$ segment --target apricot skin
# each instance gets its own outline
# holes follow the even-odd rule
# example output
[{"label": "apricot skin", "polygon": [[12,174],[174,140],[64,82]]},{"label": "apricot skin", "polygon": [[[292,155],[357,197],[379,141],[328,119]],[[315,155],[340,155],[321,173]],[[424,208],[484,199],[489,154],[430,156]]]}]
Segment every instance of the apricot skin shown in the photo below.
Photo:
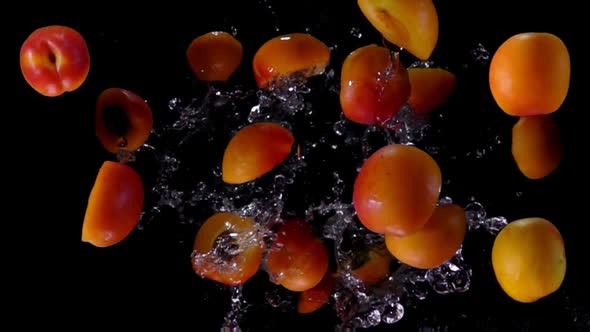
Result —
[{"label": "apricot skin", "polygon": [[[135,151],[145,143],[149,136],[153,127],[153,117],[151,109],[144,99],[132,92],[124,89],[116,88],[108,88],[101,93],[97,100],[95,116],[96,134],[99,141],[106,150],[112,153],[116,153],[122,149],[130,151]],[[129,124],[125,134],[121,136],[109,130],[104,118],[104,112],[108,107],[118,108],[123,111]]]},{"label": "apricot skin", "polygon": [[308,290],[299,293],[297,305],[297,309],[298,313],[302,314],[306,314],[314,312],[318,310],[322,307],[328,302],[333,288],[336,283],[335,276],[330,273],[326,273],[326,274],[320,283],[316,286]]},{"label": "apricot skin", "polygon": [[222,165],[222,178],[225,183],[232,184],[240,184],[254,180],[270,171],[285,160],[291,152],[292,147],[294,143],[294,138],[290,132],[286,128],[274,123],[262,122],[247,126],[238,131],[228,144],[225,150]]},{"label": "apricot skin", "polygon": [[65,26],[54,25],[40,28],[31,33],[21,46],[20,55],[20,65],[22,73],[26,81],[32,88],[43,96],[52,97],[59,96],[66,92],[70,92],[76,90],[83,84],[87,77],[90,69],[90,57],[88,48],[84,38],[80,33],[73,29]]},{"label": "apricot skin", "polygon": [[310,225],[303,220],[295,219],[286,222],[277,231],[277,236],[268,252],[266,264],[269,272],[274,281],[289,290],[299,292],[305,291],[313,288],[321,282],[328,270],[328,255],[327,250],[322,242],[313,233]]},{"label": "apricot skin", "polygon": [[426,60],[430,57],[436,46],[438,39],[439,26],[438,15],[435,6],[431,0],[358,0],[357,2],[361,11],[374,28],[382,34],[385,39],[399,47],[406,49],[408,52],[421,60]]},{"label": "apricot skin", "polygon": [[[243,284],[256,274],[259,269],[262,260],[263,250],[262,238],[260,244],[252,243],[239,254],[231,259],[225,266],[206,260],[199,263],[193,259],[192,265],[194,272],[203,277],[220,283],[229,286],[237,286]],[[242,232],[255,232],[255,220],[248,218],[243,218],[236,214],[225,212],[220,212],[213,215],[204,222],[199,229],[194,241],[193,250],[200,254],[207,254],[214,248],[216,240],[223,232],[228,231],[237,233]]]},{"label": "apricot skin", "polygon": [[456,78],[454,74],[446,70],[439,68],[409,68],[408,73],[411,90],[410,96],[408,101],[413,110],[419,114],[426,114],[438,108],[447,102],[448,98],[452,95],[456,85]]},{"label": "apricot skin", "polygon": [[563,41],[553,34],[545,33],[521,33],[508,38],[495,52],[490,63],[489,78],[489,83],[492,95],[499,107],[506,113],[513,116],[527,116],[549,114],[555,112],[564,102],[569,90],[570,72],[570,60],[568,50]]},{"label": "apricot skin", "polygon": [[330,49],[322,42],[311,35],[303,33],[292,33],[273,38],[262,45],[255,54],[253,60],[253,68],[256,82],[259,88],[264,88],[268,86],[270,82],[280,77],[288,76],[297,72],[301,72],[305,78],[320,74],[324,71],[330,60]]},{"label": "apricot skin", "polygon": [[495,239],[492,249],[492,266],[497,280],[501,287],[507,295],[518,302],[531,303],[550,295],[559,289],[565,277],[567,264],[564,243],[559,230],[548,220],[541,218],[524,218],[512,222],[502,229]]},{"label": "apricot skin", "polygon": [[550,115],[542,115],[526,117],[521,117],[512,130],[512,155],[518,168],[525,177],[534,180],[543,178],[549,175],[558,168],[562,158],[562,147],[560,141],[560,135],[558,127],[553,117]]},{"label": "apricot skin", "polygon": [[241,63],[243,55],[243,48],[241,44],[237,39],[227,32],[213,31],[195,38],[189,45],[187,52],[187,59],[191,69],[198,79],[206,82],[221,81],[227,81],[230,77],[237,69]]},{"label": "apricot skin", "polygon": [[127,165],[110,161],[105,161],[99,171],[94,185],[90,194],[82,229],[82,241],[90,243],[97,247],[107,247],[112,246],[124,240],[138,224],[144,201],[144,189],[142,181],[139,175],[134,169]]},{"label": "apricot skin", "polygon": [[353,202],[359,219],[366,228],[376,233],[400,236],[407,236],[414,233],[424,226],[434,212],[439,197],[442,184],[442,176],[437,163],[425,152],[415,147],[398,144],[392,144],[379,149],[365,161],[355,181],[353,193]]},{"label": "apricot skin", "polygon": [[391,235],[385,235],[386,245],[391,254],[396,257],[399,261],[413,267],[421,269],[431,269],[439,266],[452,258],[463,242],[466,233],[467,225],[464,210],[460,206],[452,204],[438,206],[430,219],[424,226],[414,234],[404,237],[398,237]]},{"label": "apricot skin", "polygon": [[387,48],[375,45],[368,45],[355,50],[349,54],[343,63],[341,77],[340,103],[343,113],[350,120],[365,125],[380,124],[394,116],[406,102],[410,95],[410,85],[407,71],[397,56],[392,56]]}]

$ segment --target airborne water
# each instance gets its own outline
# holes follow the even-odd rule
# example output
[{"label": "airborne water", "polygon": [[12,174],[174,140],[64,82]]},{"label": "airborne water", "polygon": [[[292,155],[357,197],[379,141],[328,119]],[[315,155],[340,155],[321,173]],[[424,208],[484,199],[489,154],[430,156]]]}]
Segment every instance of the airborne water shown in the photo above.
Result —
[{"label": "airborne water", "polygon": [[[345,244],[355,240],[369,246],[382,244],[383,238],[364,229],[357,219],[351,201],[351,187],[356,173],[369,155],[386,144],[395,143],[416,145],[427,151],[436,159],[445,147],[428,138],[439,130],[434,122],[445,122],[445,112],[435,112],[427,116],[419,116],[407,105],[383,126],[362,126],[349,121],[339,112],[338,104],[339,81],[336,67],[329,67],[323,74],[306,80],[295,75],[266,90],[247,89],[224,85],[210,86],[205,93],[185,99],[179,97],[171,98],[167,110],[159,110],[165,120],[157,123],[147,143],[134,155],[122,154],[118,156],[121,161],[141,163],[154,171],[139,229],[149,228],[151,222],[165,213],[167,220],[183,225],[193,226],[201,223],[214,212],[229,211],[253,218],[260,224],[268,241],[272,235],[271,228],[289,217],[303,217],[312,224],[328,245],[341,269],[339,282],[332,294],[330,302],[343,328],[368,327],[399,322],[410,308],[408,304],[423,300],[431,293],[443,294],[460,293],[469,290],[473,270],[465,263],[462,247],[448,262],[432,270],[419,270],[396,262],[387,280],[374,286],[366,286],[352,275],[346,263],[353,259],[354,252]],[[220,166],[224,146],[241,127],[259,121],[274,121],[293,131],[296,148],[288,160],[260,179],[243,185],[227,185],[222,182]],[[463,203],[470,232],[484,231],[493,236],[508,222],[503,216],[488,216],[483,205],[473,199]],[[224,328],[229,331],[239,329],[240,320],[248,313],[248,304],[242,296],[242,287],[247,285],[231,289],[230,309],[225,318]],[[284,310],[294,310],[294,297],[272,288],[265,296],[268,306]],[[503,141],[494,133],[485,144],[456,158],[482,158]],[[484,64],[490,58],[481,44],[470,54],[474,64]],[[416,62],[410,66],[437,66],[432,62]],[[452,204],[453,198],[442,197],[439,204]],[[216,257],[193,255],[194,260],[215,259]],[[357,28],[350,31],[356,39],[363,35]],[[189,236],[179,234],[178,238],[184,243]],[[445,187],[454,180],[445,178]],[[185,232],[195,227],[179,227]],[[232,26],[233,35],[239,32]]]}]

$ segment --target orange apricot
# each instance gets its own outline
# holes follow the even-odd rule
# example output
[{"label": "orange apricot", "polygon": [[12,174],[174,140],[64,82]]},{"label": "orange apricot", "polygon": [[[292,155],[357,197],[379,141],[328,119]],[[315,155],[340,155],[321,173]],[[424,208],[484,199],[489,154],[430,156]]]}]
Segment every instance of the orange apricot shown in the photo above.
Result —
[{"label": "orange apricot", "polygon": [[222,163],[222,178],[225,183],[232,184],[240,184],[254,180],[270,171],[285,160],[291,152],[292,147],[294,143],[294,138],[289,130],[278,124],[267,122],[260,122],[244,127],[235,134],[228,144],[225,150]]},{"label": "orange apricot", "polygon": [[253,68],[256,81],[259,88],[264,88],[277,79],[297,73],[301,74],[306,78],[323,73],[330,60],[330,49],[321,41],[309,34],[301,33],[293,33],[272,38],[261,46],[256,53],[253,59]]},{"label": "orange apricot", "polygon": [[353,193],[353,202],[359,219],[366,228],[376,233],[400,236],[407,236],[414,233],[424,226],[434,212],[440,194],[442,183],[442,176],[439,166],[431,156],[417,147],[398,144],[390,144],[376,151],[366,160],[356,178]]},{"label": "orange apricot", "polygon": [[399,59],[398,54],[392,55],[387,48],[375,45],[369,45],[357,49],[348,55],[343,64],[341,72],[341,79],[340,102],[343,113],[350,120],[362,124],[380,124],[394,116],[406,102],[410,94],[410,84],[407,71]]},{"label": "orange apricot", "polygon": [[446,103],[448,99],[454,91],[456,84],[456,78],[454,74],[442,68],[409,68],[408,73],[411,90],[410,96],[408,101],[413,110],[419,114],[426,114],[436,109]]},{"label": "orange apricot", "polygon": [[512,129],[512,154],[516,164],[521,173],[530,179],[540,179],[546,177],[558,168],[562,158],[562,147],[560,141],[560,135],[558,127],[553,117],[551,114],[525,117],[521,117]]},{"label": "orange apricot", "polygon": [[212,215],[200,227],[195,238],[192,257],[192,265],[194,272],[200,276],[228,286],[236,286],[241,285],[254,276],[259,269],[262,260],[264,243],[260,232],[254,220],[250,218],[244,218],[236,214],[227,212],[220,212]]},{"label": "orange apricot", "polygon": [[328,302],[334,286],[336,282],[336,279],[332,273],[326,273],[326,274],[320,283],[316,286],[308,290],[299,293],[297,304],[297,309],[298,313],[303,314],[311,313],[317,311],[322,307]]},{"label": "orange apricot", "polygon": [[121,150],[134,151],[140,147],[145,143],[149,136],[153,127],[153,118],[151,109],[145,100],[138,95],[131,91],[119,88],[108,88],[101,93],[97,99],[95,117],[96,134],[100,142],[105,149],[112,153],[116,153]]},{"label": "orange apricot", "polygon": [[269,273],[273,281],[289,290],[299,292],[308,290],[313,288],[321,282],[328,270],[328,252],[321,240],[313,234],[311,226],[303,220],[299,219],[292,219],[280,226],[276,233],[277,237],[273,242],[267,254],[266,265]]},{"label": "orange apricot", "polygon": [[241,63],[243,55],[243,48],[240,42],[233,36],[226,32],[218,31],[214,31],[202,35],[194,39],[189,45],[186,54],[189,65],[198,79],[206,82],[219,81],[226,81],[237,69]]},{"label": "orange apricot", "polygon": [[467,225],[464,210],[459,205],[452,204],[438,206],[435,210],[434,213],[428,222],[419,230],[413,234],[403,237],[399,237],[392,235],[385,235],[386,245],[391,254],[401,262],[413,267],[421,269],[431,269],[439,266],[452,258],[463,242],[466,233]]},{"label": "orange apricot", "polygon": [[399,47],[406,49],[409,53],[422,60],[428,59],[436,46],[438,40],[439,24],[437,12],[432,0],[358,0],[358,5],[361,11],[374,28],[382,34],[385,39]]},{"label": "orange apricot", "polygon": [[105,161],[99,170],[96,180],[90,194],[82,228],[82,241],[87,242],[97,247],[107,247],[112,246],[124,240],[138,224],[144,201],[144,189],[141,177],[134,169],[127,165],[110,161]]},{"label": "orange apricot", "polygon": [[549,114],[557,111],[565,100],[569,89],[570,77],[570,59],[567,47],[557,36],[547,33],[530,32],[517,34],[509,38],[497,49],[492,58],[489,71],[489,83],[492,95],[498,105],[505,113],[515,116],[527,116]]},{"label": "orange apricot", "polygon": [[366,260],[362,264],[351,271],[352,275],[362,281],[367,285],[371,286],[385,279],[388,275],[390,271],[390,265],[393,258],[387,251],[380,248],[373,248],[368,250]]},{"label": "orange apricot", "polygon": [[559,289],[565,277],[566,269],[566,258],[564,242],[558,229],[548,220],[541,218],[525,218],[511,222],[499,232],[494,242],[491,256],[493,269],[497,280],[506,294],[516,301],[524,303],[532,303],[553,293]]}]

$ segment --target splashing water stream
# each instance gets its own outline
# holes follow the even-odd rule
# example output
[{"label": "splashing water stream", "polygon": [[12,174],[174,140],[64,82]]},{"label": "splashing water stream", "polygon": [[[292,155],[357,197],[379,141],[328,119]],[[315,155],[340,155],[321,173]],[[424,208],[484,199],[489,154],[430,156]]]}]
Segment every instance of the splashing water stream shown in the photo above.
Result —
[{"label": "splashing water stream", "polygon": [[[333,241],[333,253],[341,270],[338,282],[331,296],[335,311],[342,322],[341,331],[371,327],[381,323],[392,324],[402,319],[406,310],[403,302],[407,299],[424,300],[430,291],[440,294],[460,293],[469,290],[472,272],[463,259],[463,248],[459,249],[449,261],[432,270],[419,270],[394,261],[395,267],[384,281],[368,287],[350,272],[355,252],[346,244],[351,238],[367,246],[383,246],[383,236],[366,231],[359,222],[349,196],[349,176],[342,170],[323,170],[317,166],[322,164],[320,156],[330,151],[335,154],[349,154],[358,169],[370,154],[386,144],[419,144],[430,128],[428,117],[418,115],[407,105],[382,126],[357,126],[338,113],[326,121],[326,110],[318,109],[312,101],[317,90],[330,94],[337,94],[337,81],[333,69],[306,81],[301,74],[282,79],[266,90],[247,91],[240,89],[229,91],[212,86],[204,96],[186,102],[177,97],[169,100],[167,116],[169,120],[153,131],[148,142],[134,154],[120,153],[117,158],[123,162],[152,161],[158,170],[147,198],[147,206],[138,227],[142,230],[166,210],[172,211],[179,223],[190,225],[204,221],[195,219],[197,211],[220,212],[226,211],[253,218],[260,227],[259,231],[244,236],[232,232],[228,235],[241,240],[218,243],[215,250],[203,255],[192,254],[192,260],[203,261],[221,259],[229,251],[235,254],[263,236],[268,243],[272,238],[271,229],[288,216],[303,215],[310,224],[322,219],[321,235],[324,239]],[[226,185],[221,180],[220,153],[208,151],[208,146],[225,142],[243,126],[260,121],[276,122],[297,133],[307,133],[296,136],[299,149],[289,159],[272,171],[270,175],[242,185]],[[493,236],[508,222],[505,217],[489,217],[481,204],[474,201],[464,207],[469,231],[486,231]],[[223,331],[239,331],[239,322],[248,307],[242,295],[242,287],[232,287],[231,292],[231,307],[224,320]],[[314,187],[295,192],[299,200],[307,204],[302,211],[289,203],[292,189],[319,171],[328,183],[326,191]],[[267,303],[274,308],[293,308],[292,299],[283,297],[271,289],[266,296]],[[199,153],[211,153],[215,163],[196,162],[187,157]],[[442,197],[439,204],[452,204],[451,197]],[[431,66],[431,63],[418,63],[413,66]],[[425,146],[425,150],[437,147]],[[203,169],[210,170],[201,175]]]}]

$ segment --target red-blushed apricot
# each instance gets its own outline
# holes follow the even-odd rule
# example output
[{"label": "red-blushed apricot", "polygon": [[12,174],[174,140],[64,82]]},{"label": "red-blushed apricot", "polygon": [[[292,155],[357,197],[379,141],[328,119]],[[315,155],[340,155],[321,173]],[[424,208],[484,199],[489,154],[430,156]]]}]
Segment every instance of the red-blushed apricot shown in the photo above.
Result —
[{"label": "red-blushed apricot", "polygon": [[511,222],[499,232],[493,244],[491,257],[492,265],[496,278],[501,287],[507,295],[518,302],[531,303],[550,295],[559,289],[565,277],[567,263],[564,242],[559,230],[548,220],[541,218],[525,218]]},{"label": "red-blushed apricot", "polygon": [[82,241],[87,242],[97,247],[107,247],[112,246],[124,240],[138,224],[144,201],[144,189],[141,177],[134,169],[127,165],[110,161],[105,161],[100,169],[90,194],[82,228]]},{"label": "red-blushed apricot", "polygon": [[186,53],[188,62],[193,72],[199,80],[208,82],[217,81],[226,81],[237,69],[241,63],[243,55],[243,48],[240,42],[233,36],[227,32],[213,31],[200,36],[194,39],[190,44]]},{"label": "red-blushed apricot", "polygon": [[467,225],[464,210],[459,205],[452,204],[438,206],[435,210],[434,213],[428,222],[418,231],[410,235],[403,237],[399,237],[392,235],[385,235],[386,246],[392,255],[396,257],[399,261],[413,267],[421,269],[431,269],[441,265],[453,257],[457,250],[461,247],[466,233]]},{"label": "red-blushed apricot", "polygon": [[227,212],[220,212],[212,215],[200,227],[195,238],[192,257],[192,265],[194,272],[200,276],[228,286],[236,286],[241,285],[254,276],[259,269],[262,260],[264,243],[258,227],[254,220],[250,218],[244,218],[236,214]]},{"label": "red-blushed apricot", "polygon": [[440,194],[442,183],[442,176],[439,166],[431,156],[417,147],[398,144],[390,144],[376,151],[365,161],[354,183],[353,202],[359,219],[366,228],[376,233],[400,236],[407,236],[416,232],[425,225],[434,212]]},{"label": "red-blushed apricot", "polygon": [[294,142],[294,138],[290,131],[278,124],[267,122],[261,122],[246,126],[240,130],[232,137],[225,150],[222,163],[222,179],[225,183],[232,184],[240,184],[254,180],[265,174],[273,169],[287,158],[291,152]]},{"label": "red-blushed apricot", "polygon": [[298,297],[297,308],[298,313],[302,314],[306,314],[314,312],[318,310],[322,307],[328,302],[333,289],[336,283],[336,277],[331,273],[326,273],[326,274],[320,283],[316,286],[308,290],[299,293]]},{"label": "red-blushed apricot", "polygon": [[368,45],[355,50],[348,55],[343,64],[341,71],[341,79],[340,102],[343,113],[350,120],[362,124],[379,124],[389,119],[397,113],[410,97],[410,85],[407,70],[400,61],[397,53],[392,55],[387,48],[375,45]]},{"label": "red-blushed apricot", "polygon": [[365,284],[370,286],[378,283],[386,278],[390,271],[390,265],[393,258],[387,251],[379,248],[368,249],[366,261],[356,268],[351,271],[352,275],[360,280]]},{"label": "red-blushed apricot", "polygon": [[279,78],[288,76],[298,72],[305,77],[309,77],[323,73],[330,60],[330,49],[321,41],[309,34],[301,33],[293,33],[275,37],[266,42],[260,47],[254,56],[253,61],[253,68],[256,82],[259,88],[265,88],[273,81]]},{"label": "red-blushed apricot", "polygon": [[313,234],[311,226],[306,222],[300,219],[292,219],[280,226],[276,233],[276,238],[273,242],[267,254],[266,261],[266,266],[272,281],[292,291],[302,292],[311,289],[319,284],[324,277],[328,270],[328,252],[321,240]]},{"label": "red-blushed apricot", "polygon": [[505,113],[515,116],[527,116],[549,114],[559,109],[568,94],[570,79],[570,59],[568,50],[563,41],[553,34],[532,32],[517,34],[509,38],[497,49],[492,58],[489,71],[489,83],[492,95],[498,105]]},{"label": "red-blushed apricot", "polygon": [[361,11],[374,28],[382,34],[385,39],[399,47],[403,48],[416,57],[422,60],[428,59],[435,48],[438,41],[439,24],[437,12],[432,0],[358,0],[358,5]]},{"label": "red-blushed apricot", "polygon": [[562,146],[560,140],[560,133],[557,125],[551,114],[534,116],[521,117],[513,127],[512,132],[512,155],[518,168],[523,175],[530,179],[540,179],[547,176],[556,170],[561,162],[562,156]]},{"label": "red-blushed apricot", "polygon": [[100,142],[105,149],[112,153],[116,153],[121,150],[134,151],[143,145],[149,136],[153,126],[153,118],[151,109],[144,99],[132,92],[121,88],[108,88],[101,93],[97,99],[95,116],[96,134]]},{"label": "red-blushed apricot", "polygon": [[442,68],[409,68],[408,73],[411,90],[409,100],[409,104],[416,113],[421,114],[426,114],[438,108],[444,104],[453,93],[456,85],[456,78],[454,74]]},{"label": "red-blushed apricot", "polygon": [[89,50],[85,40],[79,32],[69,27],[55,25],[40,28],[32,32],[22,45],[20,51],[20,67],[26,81],[37,92],[45,96],[52,97],[59,96],[66,92],[70,92],[79,88],[87,78],[90,68],[90,59]]}]

